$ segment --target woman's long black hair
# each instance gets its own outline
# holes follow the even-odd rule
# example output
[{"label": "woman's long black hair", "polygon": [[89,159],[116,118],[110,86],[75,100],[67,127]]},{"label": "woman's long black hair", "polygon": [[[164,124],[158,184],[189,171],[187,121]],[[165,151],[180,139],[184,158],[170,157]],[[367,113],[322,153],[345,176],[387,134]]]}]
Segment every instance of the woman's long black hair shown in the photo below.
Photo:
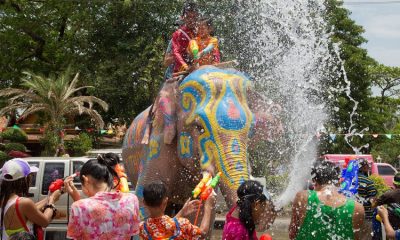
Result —
[{"label": "woman's long black hair", "polygon": [[246,228],[249,234],[250,239],[251,239],[255,230],[255,224],[252,213],[253,209],[252,204],[258,201],[266,201],[267,199],[263,192],[263,185],[256,181],[252,180],[248,180],[241,184],[237,191],[237,195],[239,199],[237,203],[239,210],[239,218],[241,222]]},{"label": "woman's long black hair", "polygon": [[[120,179],[114,168],[116,164],[120,162],[119,156],[111,152],[106,154],[99,154],[96,159],[92,159],[86,162],[82,167],[79,175],[82,183],[83,183],[83,175],[87,176],[89,175],[98,181],[107,183],[108,187],[112,189],[117,187],[120,181]],[[114,184],[114,179],[118,180],[118,184]]]},{"label": "woman's long black hair", "polygon": [[[0,224],[2,229],[4,228],[3,224],[5,207],[12,194],[16,194],[20,197],[24,197],[28,196],[31,177],[31,175],[27,175],[29,176],[14,181],[10,181],[2,180],[0,186],[0,193],[1,213]],[[1,235],[1,240],[2,238],[2,233]]]}]

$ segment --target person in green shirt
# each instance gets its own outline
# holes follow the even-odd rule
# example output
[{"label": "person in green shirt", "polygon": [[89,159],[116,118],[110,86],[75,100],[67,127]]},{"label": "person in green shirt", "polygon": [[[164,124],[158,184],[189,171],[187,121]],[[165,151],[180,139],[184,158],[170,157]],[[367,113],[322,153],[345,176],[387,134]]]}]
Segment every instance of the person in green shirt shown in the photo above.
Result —
[{"label": "person in green shirt", "polygon": [[318,161],[311,172],[313,182],[315,186],[314,190],[307,190],[298,192],[293,202],[291,222],[289,228],[289,236],[291,240],[309,240],[316,239],[321,240],[332,239],[351,240],[355,239],[357,240],[361,239],[360,233],[360,229],[364,221],[364,208],[361,204],[351,199],[347,199],[345,196],[338,192],[340,169],[332,163],[327,161]]}]

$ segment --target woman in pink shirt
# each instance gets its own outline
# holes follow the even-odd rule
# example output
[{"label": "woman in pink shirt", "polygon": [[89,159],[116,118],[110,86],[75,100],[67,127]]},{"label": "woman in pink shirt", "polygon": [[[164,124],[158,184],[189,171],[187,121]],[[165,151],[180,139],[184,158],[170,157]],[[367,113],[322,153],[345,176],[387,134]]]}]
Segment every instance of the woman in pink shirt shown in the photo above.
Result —
[{"label": "woman in pink shirt", "polygon": [[138,239],[139,227],[140,222],[139,217],[139,205],[137,197],[133,194],[129,193],[123,193],[115,190],[119,182],[115,186],[114,181],[115,177],[119,180],[118,176],[113,167],[119,160],[116,154],[109,153],[100,155],[95,159],[87,161],[82,167],[80,174],[80,179],[82,183],[82,192],[90,198],[80,199],[79,193],[74,185],[72,176],[65,179],[65,187],[68,192],[75,201],[72,205],[67,232],[67,237],[71,239],[108,239],[123,240]]},{"label": "woman in pink shirt", "polygon": [[[264,194],[263,187],[258,181],[248,180],[241,184],[237,191],[238,200],[236,205],[230,210],[226,216],[226,222],[223,231],[223,240],[257,240],[256,226],[266,219],[269,225],[274,221],[276,214],[272,209],[273,205],[267,196],[267,193]],[[268,216],[264,215],[268,212]]]}]

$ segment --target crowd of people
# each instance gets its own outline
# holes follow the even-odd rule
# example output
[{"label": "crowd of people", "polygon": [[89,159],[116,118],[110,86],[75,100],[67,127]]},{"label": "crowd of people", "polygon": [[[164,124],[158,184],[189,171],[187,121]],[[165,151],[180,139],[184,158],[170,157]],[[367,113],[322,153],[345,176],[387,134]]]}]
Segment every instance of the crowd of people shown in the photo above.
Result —
[{"label": "crowd of people", "polygon": [[[144,186],[143,193],[143,202],[148,217],[140,222],[139,202],[134,193],[118,192],[119,178],[114,166],[120,161],[116,154],[108,153],[88,161],[82,166],[79,176],[82,186],[82,192],[88,197],[83,199],[74,184],[73,175],[64,179],[64,189],[55,191],[42,201],[35,203],[27,197],[32,176],[39,169],[30,166],[24,159],[13,159],[6,162],[1,170],[1,187],[0,194],[2,239],[37,239],[38,229],[47,226],[58,213],[55,204],[65,190],[73,200],[70,210],[67,237],[72,239],[205,239],[211,232],[216,201],[215,195],[211,195],[204,203],[202,207],[203,218],[198,226],[189,220],[201,205],[199,200],[187,200],[182,209],[174,216],[164,215],[169,201],[166,186],[161,182],[154,182]],[[289,239],[381,239],[382,233],[380,222],[382,222],[387,236],[398,240],[400,236],[399,224],[400,174],[396,175],[394,182],[396,189],[387,192],[376,199],[377,192],[372,181],[368,177],[369,166],[367,161],[360,159],[358,177],[359,183],[358,192],[353,200],[339,191],[340,169],[333,163],[326,161],[318,161],[311,171],[314,189],[299,191],[293,201],[289,235]],[[263,185],[252,179],[243,182],[237,190],[237,202],[227,214],[222,236],[222,240],[259,240],[255,228],[267,218],[274,218],[273,204]],[[373,225],[379,220],[378,228]],[[265,216],[267,208],[269,216]]]},{"label": "crowd of people", "polygon": [[[82,199],[73,181],[74,176],[70,176],[65,179],[63,190],[67,192],[74,201],[71,206],[67,232],[67,237],[71,239],[140,239],[197,239],[204,239],[210,232],[216,200],[215,195],[211,195],[205,202],[203,208],[203,216],[199,227],[195,225],[185,218],[196,212],[200,204],[199,200],[188,200],[180,211],[173,217],[164,214],[168,203],[167,190],[163,182],[154,182],[143,187],[143,203],[149,216],[140,223],[139,204],[138,198],[132,193],[125,193],[115,190],[119,183],[118,176],[114,169],[115,163],[120,161],[116,154],[109,153],[100,155],[95,159],[88,160],[82,167],[79,176],[82,186],[82,192],[88,197]],[[0,191],[2,240],[13,239],[39,239],[33,226],[46,227],[53,220],[57,213],[56,203],[63,192],[59,190],[52,193],[48,197],[37,203],[33,202],[28,196],[29,187],[32,175],[39,170],[35,167],[31,167],[24,159],[13,159],[6,162],[1,170],[1,193]],[[257,239],[255,227],[261,220],[264,209],[271,205],[270,199],[264,192],[264,188],[259,182],[250,180],[244,182],[237,191],[238,203],[229,211],[223,233],[223,239]]]}]

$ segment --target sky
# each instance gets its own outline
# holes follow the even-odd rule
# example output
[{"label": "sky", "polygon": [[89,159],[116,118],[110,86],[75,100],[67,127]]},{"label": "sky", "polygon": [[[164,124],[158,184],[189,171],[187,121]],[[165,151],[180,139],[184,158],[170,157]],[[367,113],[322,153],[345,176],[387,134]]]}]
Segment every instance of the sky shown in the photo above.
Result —
[{"label": "sky", "polygon": [[379,62],[385,65],[400,67],[400,1],[392,0],[344,0],[344,6],[352,12],[350,17],[359,25],[363,26],[365,30],[364,37],[369,41],[362,46],[367,49],[370,56]]}]

